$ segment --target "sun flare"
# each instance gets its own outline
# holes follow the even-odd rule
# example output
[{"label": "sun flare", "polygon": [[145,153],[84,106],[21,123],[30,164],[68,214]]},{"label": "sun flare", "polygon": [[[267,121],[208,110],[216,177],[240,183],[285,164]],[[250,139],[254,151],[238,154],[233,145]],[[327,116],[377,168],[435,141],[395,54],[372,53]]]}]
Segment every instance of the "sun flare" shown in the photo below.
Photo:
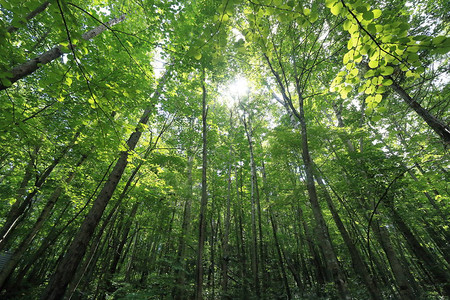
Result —
[{"label": "sun flare", "polygon": [[237,76],[224,87],[221,91],[221,97],[223,102],[227,104],[227,106],[232,107],[236,105],[239,101],[249,93],[249,87],[248,82],[246,78],[241,76]]}]

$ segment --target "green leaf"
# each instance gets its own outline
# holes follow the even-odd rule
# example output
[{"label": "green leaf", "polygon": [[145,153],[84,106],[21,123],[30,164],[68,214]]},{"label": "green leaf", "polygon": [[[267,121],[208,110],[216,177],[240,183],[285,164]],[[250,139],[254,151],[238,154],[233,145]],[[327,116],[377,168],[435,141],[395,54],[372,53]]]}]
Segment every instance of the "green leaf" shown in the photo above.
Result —
[{"label": "green leaf", "polygon": [[385,79],[382,81],[382,85],[385,86],[389,86],[393,84],[393,81],[390,79]]},{"label": "green leaf", "polygon": [[370,119],[374,122],[379,122],[377,121],[381,120],[382,117],[380,115],[376,115],[374,116]]},{"label": "green leaf", "polygon": [[71,85],[73,81],[70,77],[67,77],[65,81],[68,86],[72,86]]},{"label": "green leaf", "polygon": [[379,64],[378,61],[379,60],[373,60],[371,61],[370,61],[368,65],[369,65],[370,68],[377,68]]},{"label": "green leaf", "polygon": [[339,15],[343,7],[342,3],[340,2],[336,3],[331,9],[331,13],[336,16]]},{"label": "green leaf", "polygon": [[311,23],[313,23],[318,20],[319,16],[317,12],[313,11],[309,17]]},{"label": "green leaf", "polygon": [[394,68],[390,66],[386,66],[381,69],[381,74],[385,76],[387,76],[393,74],[394,70]]},{"label": "green leaf", "polygon": [[193,53],[195,54],[193,55],[196,60],[200,60],[202,58],[202,54],[199,52],[195,52],[197,53]]},{"label": "green leaf", "polygon": [[363,13],[363,18],[368,21],[371,21],[374,17],[374,13],[371,11],[366,11],[368,12]]},{"label": "green leaf", "polygon": [[5,78],[1,78],[1,80],[2,84],[6,87],[8,87],[12,85],[12,83],[9,79]]},{"label": "green leaf", "polygon": [[432,43],[433,45],[437,45],[443,42],[446,38],[446,36],[438,36],[432,39]]},{"label": "green leaf", "polygon": [[367,12],[367,8],[365,6],[361,5],[361,6],[356,7],[356,11],[359,13],[363,13]]},{"label": "green leaf", "polygon": [[377,111],[380,113],[384,113],[388,110],[387,109],[386,107],[379,106],[381,107],[377,107]]},{"label": "green leaf", "polygon": [[339,1],[337,0],[327,0],[325,1],[326,7],[330,8],[337,2]]},{"label": "green leaf", "polygon": [[373,12],[374,18],[379,18],[381,16],[382,12],[382,11],[378,9],[375,9],[371,12]]}]

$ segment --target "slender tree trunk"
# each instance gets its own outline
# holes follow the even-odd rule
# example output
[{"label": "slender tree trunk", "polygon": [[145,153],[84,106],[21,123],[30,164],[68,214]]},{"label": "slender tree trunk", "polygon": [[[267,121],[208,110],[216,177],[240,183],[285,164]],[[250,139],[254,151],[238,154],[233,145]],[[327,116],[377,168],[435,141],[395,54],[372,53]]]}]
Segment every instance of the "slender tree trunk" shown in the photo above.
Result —
[{"label": "slender tree trunk", "polygon": [[414,110],[429,126],[438,134],[445,144],[450,144],[450,127],[446,125],[443,121],[432,115],[429,111],[424,108],[403,89],[391,76],[387,77],[387,78],[391,79],[393,83],[392,86],[393,90],[406,102],[408,106]]},{"label": "slender tree trunk", "polygon": [[[252,264],[253,282],[257,298],[261,298],[261,292],[259,280],[259,267],[258,244],[258,235],[256,227],[257,212],[258,210],[257,204],[259,196],[257,182],[256,165],[254,159],[253,146],[251,121],[249,120],[247,121],[245,117],[245,112],[244,111],[243,121],[249,146],[250,157],[251,175],[251,213],[252,235]],[[261,255],[261,250],[259,254]]]},{"label": "slender tree trunk", "polygon": [[273,215],[272,209],[270,208],[269,207],[269,211],[270,221],[272,226],[272,230],[278,258],[279,262],[279,266],[281,270],[282,274],[283,283],[285,287],[287,297],[289,300],[292,299],[292,296],[285,268],[283,257],[281,250],[280,244],[278,239],[277,230],[277,225],[274,220]]},{"label": "slender tree trunk", "polygon": [[305,168],[307,188],[311,205],[315,219],[317,223],[319,236],[318,237],[322,250],[323,250],[327,265],[331,272],[337,288],[338,288],[341,298],[345,299],[348,298],[347,284],[343,273],[340,268],[329,237],[327,228],[318,200],[314,179],[312,163],[309,152],[307,133],[307,127],[304,114],[303,99],[298,83],[297,85],[297,93],[299,97],[299,112],[298,117],[301,125],[302,145],[302,157]]},{"label": "slender tree trunk", "polygon": [[206,234],[206,223],[207,203],[208,199],[207,190],[207,113],[206,96],[205,75],[203,70],[202,95],[202,182],[201,201],[200,205],[199,228],[199,234],[198,247],[196,267],[196,280],[195,299],[199,300],[203,299],[203,275],[204,271],[203,260],[204,245]]},{"label": "slender tree trunk", "polygon": [[405,300],[409,299],[414,299],[415,292],[412,287],[412,283],[409,282],[408,277],[410,277],[405,269],[401,264],[396,254],[392,244],[391,240],[387,231],[386,227],[382,225],[377,222],[372,223],[372,227],[379,240],[384,251],[387,257],[399,289],[400,298]]},{"label": "slender tree trunk", "polygon": [[[55,190],[50,197],[46,205],[42,210],[40,215],[31,229],[15,251],[9,262],[3,268],[0,273],[0,290],[3,289],[5,281],[11,274],[14,270],[17,265],[20,261],[23,255],[27,249],[34,239],[36,235],[43,225],[49,216],[53,208],[60,196],[64,188],[60,186],[55,189]],[[65,181],[67,184],[71,182],[75,176],[75,172],[71,171]],[[76,165],[76,168],[80,166],[85,160],[88,156],[83,155],[80,160]]]},{"label": "slender tree trunk", "polygon": [[381,293],[375,283],[372,279],[370,275],[370,271],[367,266],[364,262],[360,254],[343,223],[329,194],[326,186],[321,176],[316,172],[315,178],[320,186],[321,186],[327,203],[333,218],[340,233],[346,245],[349,250],[355,272],[355,273],[360,275],[363,281],[366,286],[371,298],[375,300],[381,300],[382,298]]},{"label": "slender tree trunk", "polygon": [[396,226],[405,238],[409,245],[411,250],[416,256],[420,262],[424,264],[428,272],[433,276],[434,282],[442,286],[445,295],[450,297],[450,276],[449,272],[444,269],[441,262],[437,261],[435,257],[424,247],[422,245],[396,210],[392,207],[390,207],[393,216],[393,220]]},{"label": "slender tree trunk", "polygon": [[[224,224],[224,233],[222,251],[222,279],[221,283],[222,295],[222,299],[231,299],[228,293],[228,265],[230,260],[229,247],[229,237],[231,217],[230,209],[231,205],[231,187],[232,189],[231,181],[232,163],[230,162],[228,167],[227,180],[227,193],[226,212]],[[232,157],[232,147],[230,143],[229,156],[231,160]],[[230,125],[232,129],[232,113],[230,113]]]},{"label": "slender tree trunk", "polygon": [[185,298],[185,277],[186,273],[185,269],[186,265],[185,261],[186,253],[186,242],[187,236],[190,232],[191,214],[191,207],[193,195],[193,185],[192,172],[193,166],[194,154],[188,151],[187,174],[187,185],[188,191],[185,202],[183,217],[183,221],[181,230],[181,234],[179,240],[177,254],[177,263],[181,266],[179,270],[176,270],[175,276],[176,278],[176,285],[174,291],[174,300],[180,300]]},{"label": "slender tree trunk", "polygon": [[243,216],[242,205],[242,169],[240,173],[235,165],[236,190],[236,196],[237,204],[235,207],[235,215],[237,220],[236,225],[236,235],[238,252],[240,277],[242,282],[241,286],[242,286],[240,298],[243,299],[247,299],[248,297],[247,271],[247,260],[245,243],[244,238]]},{"label": "slender tree trunk", "polygon": [[0,250],[4,249],[12,235],[15,229],[24,218],[27,210],[31,207],[33,197],[37,194],[41,187],[43,186],[47,179],[55,168],[74,145],[80,134],[79,130],[72,140],[61,152],[46,169],[36,182],[32,191],[28,193],[25,199],[16,207],[12,207],[13,211],[9,212],[8,218],[0,232]]},{"label": "slender tree trunk", "polygon": [[[121,151],[119,158],[102,189],[94,202],[92,207],[82,224],[63,259],[59,264],[50,281],[48,286],[40,298],[43,300],[54,300],[61,299],[64,295],[68,285],[73,278],[77,268],[83,258],[90,240],[103,214],[105,208],[112,196],[117,186],[128,163],[129,151],[133,151],[137,144],[142,134],[142,125],[147,124],[152,110],[151,106],[145,110],[136,129],[131,135],[127,142],[128,151]],[[161,85],[165,78],[163,77],[155,92],[153,98],[158,98],[159,96]]]}]

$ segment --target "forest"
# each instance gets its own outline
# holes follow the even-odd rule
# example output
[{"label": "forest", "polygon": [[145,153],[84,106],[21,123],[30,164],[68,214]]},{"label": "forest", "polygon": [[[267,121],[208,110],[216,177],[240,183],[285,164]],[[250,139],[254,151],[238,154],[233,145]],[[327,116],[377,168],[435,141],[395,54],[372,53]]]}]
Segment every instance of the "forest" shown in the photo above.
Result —
[{"label": "forest", "polygon": [[450,62],[450,2],[443,0],[95,0],[0,0],[0,299],[80,300],[145,299],[373,299],[450,299]]}]

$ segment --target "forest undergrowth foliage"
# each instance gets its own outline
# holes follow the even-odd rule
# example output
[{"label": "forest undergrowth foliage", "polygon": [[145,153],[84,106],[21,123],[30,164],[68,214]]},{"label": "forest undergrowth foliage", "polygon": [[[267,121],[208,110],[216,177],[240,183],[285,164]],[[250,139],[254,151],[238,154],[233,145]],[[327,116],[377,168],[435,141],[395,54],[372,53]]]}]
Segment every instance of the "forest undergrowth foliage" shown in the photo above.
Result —
[{"label": "forest undergrowth foliage", "polygon": [[296,1],[279,0],[22,0],[0,0],[0,299],[178,299],[448,299],[450,295],[450,179],[449,58],[450,3],[442,0],[375,1],[347,0]]}]

